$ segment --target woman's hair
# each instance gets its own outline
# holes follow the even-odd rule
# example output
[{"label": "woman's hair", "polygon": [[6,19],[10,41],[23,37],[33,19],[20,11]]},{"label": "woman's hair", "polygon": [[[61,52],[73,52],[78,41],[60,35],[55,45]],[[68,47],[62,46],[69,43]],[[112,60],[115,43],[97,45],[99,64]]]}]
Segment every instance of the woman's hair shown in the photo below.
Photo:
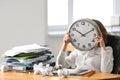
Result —
[{"label": "woman's hair", "polygon": [[92,21],[95,21],[99,27],[100,31],[102,34],[105,44],[107,44],[107,38],[109,34],[102,23],[100,21],[92,19],[94,20]]}]

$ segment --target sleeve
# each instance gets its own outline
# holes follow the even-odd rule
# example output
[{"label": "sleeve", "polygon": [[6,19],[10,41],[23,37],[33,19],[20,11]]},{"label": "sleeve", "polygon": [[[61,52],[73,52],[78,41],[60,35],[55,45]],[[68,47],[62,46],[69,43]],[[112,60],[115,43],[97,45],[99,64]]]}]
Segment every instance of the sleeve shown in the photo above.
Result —
[{"label": "sleeve", "polygon": [[72,65],[75,64],[76,54],[76,52],[74,51],[72,52],[71,52],[69,56],[65,56],[65,52],[60,52],[57,57],[56,64],[56,66],[61,65],[65,68],[67,68]]},{"label": "sleeve", "polygon": [[104,51],[102,52],[101,50],[101,72],[110,73],[112,72],[113,66],[113,51],[111,47],[106,47],[106,51]]}]

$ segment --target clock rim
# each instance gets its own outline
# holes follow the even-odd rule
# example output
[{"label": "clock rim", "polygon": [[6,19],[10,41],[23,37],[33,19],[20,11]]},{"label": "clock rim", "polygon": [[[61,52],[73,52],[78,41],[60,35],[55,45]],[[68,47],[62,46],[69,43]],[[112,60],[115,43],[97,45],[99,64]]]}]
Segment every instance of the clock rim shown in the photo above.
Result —
[{"label": "clock rim", "polygon": [[[93,24],[97,31],[98,36],[99,34],[100,36],[100,31],[99,27],[97,23],[91,19],[85,18],[86,19],[81,19],[77,20],[74,22],[72,24],[69,28],[69,32],[70,34],[70,31],[73,26],[74,25],[79,22],[84,21],[86,21],[92,24],[92,26]],[[71,44],[77,49],[83,51],[87,51],[91,50],[97,46],[95,44],[92,48],[83,50],[82,48],[78,48],[71,40]],[[70,37],[71,39],[71,36],[69,34]]]}]

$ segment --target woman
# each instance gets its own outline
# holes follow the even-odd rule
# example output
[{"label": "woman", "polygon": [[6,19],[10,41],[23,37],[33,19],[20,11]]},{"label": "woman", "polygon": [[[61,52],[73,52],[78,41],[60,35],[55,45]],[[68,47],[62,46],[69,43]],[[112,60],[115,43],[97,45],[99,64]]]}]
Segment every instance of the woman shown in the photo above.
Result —
[{"label": "woman", "polygon": [[[63,44],[59,53],[57,57],[56,65],[59,66],[57,65],[61,65],[65,68],[66,68],[70,74],[76,74],[80,72],[82,70],[86,69],[90,70],[94,70],[98,72],[100,72],[111,73],[113,68],[113,52],[112,47],[108,46],[104,46],[107,44],[107,36],[109,35],[108,33],[101,22],[97,20],[92,20],[95,21],[97,23],[100,29],[100,36],[97,36],[95,39],[95,41],[97,45],[98,46],[93,49],[89,51],[81,51],[76,49],[72,52],[71,52],[69,56],[65,56],[65,54],[67,46],[71,41],[70,36],[69,38],[69,33],[66,34],[63,41]],[[73,65],[77,66],[73,69],[68,69],[70,66],[74,66]]]}]

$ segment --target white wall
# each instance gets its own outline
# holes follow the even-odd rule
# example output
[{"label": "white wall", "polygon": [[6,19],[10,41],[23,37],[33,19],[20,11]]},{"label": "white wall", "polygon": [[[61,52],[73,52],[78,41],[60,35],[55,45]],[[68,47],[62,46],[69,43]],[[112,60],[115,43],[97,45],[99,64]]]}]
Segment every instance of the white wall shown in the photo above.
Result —
[{"label": "white wall", "polygon": [[49,35],[47,40],[49,41],[47,41],[48,43],[47,42],[48,45],[51,49],[55,57],[55,60],[58,54],[62,44],[63,38],[64,35],[55,35],[57,36],[53,35],[55,36]]},{"label": "white wall", "polygon": [[7,50],[10,49],[15,46],[29,44],[36,43],[41,44],[45,44],[46,42],[46,36],[47,30],[46,32],[47,26],[47,15],[46,9],[47,5],[46,0],[0,0],[0,53],[2,53]]}]

